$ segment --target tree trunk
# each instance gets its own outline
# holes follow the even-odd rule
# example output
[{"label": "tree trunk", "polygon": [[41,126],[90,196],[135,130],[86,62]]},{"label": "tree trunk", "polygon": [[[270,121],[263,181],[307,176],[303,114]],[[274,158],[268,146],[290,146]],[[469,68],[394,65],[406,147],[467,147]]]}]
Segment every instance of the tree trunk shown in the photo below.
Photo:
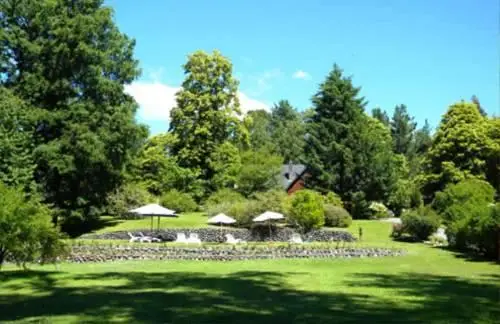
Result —
[{"label": "tree trunk", "polygon": [[7,251],[3,248],[0,248],[0,270],[2,266],[5,258],[6,252]]}]

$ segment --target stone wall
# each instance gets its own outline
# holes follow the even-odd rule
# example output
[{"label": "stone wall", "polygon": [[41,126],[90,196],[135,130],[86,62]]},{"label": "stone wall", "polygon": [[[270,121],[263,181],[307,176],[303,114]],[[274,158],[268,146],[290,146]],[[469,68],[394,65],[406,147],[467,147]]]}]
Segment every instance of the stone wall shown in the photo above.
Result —
[{"label": "stone wall", "polygon": [[[291,228],[272,228],[270,237],[268,227],[263,226],[262,228],[254,228],[253,230],[245,229],[230,229],[204,228],[164,229],[157,232],[152,232],[149,230],[135,230],[130,232],[137,236],[139,231],[146,235],[160,238],[165,242],[174,241],[178,233],[185,233],[187,237],[191,233],[197,233],[202,242],[211,242],[213,243],[225,241],[225,234],[230,233],[236,238],[251,242],[273,241],[278,242],[288,242],[294,232]],[[351,234],[345,231],[321,230],[315,230],[301,236],[305,242],[322,242],[339,241],[352,242],[357,240]],[[126,231],[118,231],[109,233],[97,234],[88,234],[81,237],[83,239],[113,239],[126,240],[130,239]]]},{"label": "stone wall", "polygon": [[132,260],[205,260],[222,261],[264,259],[316,258],[352,258],[375,257],[392,257],[406,254],[403,250],[382,248],[324,248],[320,247],[314,248],[299,245],[295,245],[276,247],[235,246],[231,247],[226,246],[222,247],[195,247],[191,248],[169,247],[154,247],[138,246],[139,247],[123,246],[80,245],[82,246],[74,246],[70,254],[66,260],[75,263],[102,262]]}]

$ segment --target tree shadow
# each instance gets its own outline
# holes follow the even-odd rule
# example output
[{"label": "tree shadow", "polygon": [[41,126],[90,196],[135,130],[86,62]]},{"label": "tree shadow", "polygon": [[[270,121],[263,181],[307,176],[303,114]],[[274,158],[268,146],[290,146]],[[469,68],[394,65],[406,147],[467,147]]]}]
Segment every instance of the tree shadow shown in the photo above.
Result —
[{"label": "tree shadow", "polygon": [[[227,275],[214,276],[196,272],[177,272],[159,273],[137,272],[110,272],[90,274],[74,274],[62,272],[23,271],[0,272],[0,322],[20,320],[25,321],[47,319],[51,322],[61,316],[77,316],[78,320],[88,323],[106,323],[120,321],[132,323],[259,323],[362,323],[474,323],[480,320],[491,321],[500,318],[498,308],[500,300],[500,277],[496,275],[472,282],[453,277],[421,275],[413,273],[399,275],[355,274],[346,279],[347,286],[367,288],[367,293],[356,293],[361,289],[355,289],[351,292],[319,292],[294,289],[287,281],[287,277],[301,274],[286,272],[243,271]],[[385,298],[368,293],[374,289],[403,297],[416,296],[410,303],[401,303],[392,296]],[[15,293],[17,289],[33,289],[30,295]],[[5,295],[2,291],[15,291]]]},{"label": "tree shadow", "polygon": [[484,262],[494,264],[500,264],[500,260],[495,260],[491,258],[474,253],[471,251],[461,251],[452,247],[446,246],[441,246],[439,247],[434,247],[436,248],[444,250],[452,253],[456,258],[463,259],[470,262]]}]

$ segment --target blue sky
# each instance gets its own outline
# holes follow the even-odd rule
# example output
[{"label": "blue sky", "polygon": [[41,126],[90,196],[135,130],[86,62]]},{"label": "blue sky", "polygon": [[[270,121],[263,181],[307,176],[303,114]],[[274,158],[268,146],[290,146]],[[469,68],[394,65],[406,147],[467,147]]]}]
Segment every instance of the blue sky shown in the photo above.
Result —
[{"label": "blue sky", "polygon": [[138,118],[149,125],[153,134],[167,129],[169,112],[174,103],[174,95],[183,78],[181,65],[185,63],[188,54],[199,49],[210,51],[217,48],[234,63],[234,74],[240,81],[243,109],[266,108],[281,99],[287,99],[300,110],[310,107],[310,99],[334,64],[338,63],[361,89],[368,102],[367,111],[378,106],[392,113],[395,104],[405,103],[420,125],[427,118],[433,127],[438,124],[441,116],[451,103],[477,95],[488,113],[500,115],[499,90],[499,0],[285,0],[264,1],[200,0],[181,1],[161,0],[136,1],[110,0],[105,2],[114,8],[116,21],[123,32],[136,39],[136,57],[140,60],[143,73],[140,79],[126,90],[134,95],[141,107]]}]

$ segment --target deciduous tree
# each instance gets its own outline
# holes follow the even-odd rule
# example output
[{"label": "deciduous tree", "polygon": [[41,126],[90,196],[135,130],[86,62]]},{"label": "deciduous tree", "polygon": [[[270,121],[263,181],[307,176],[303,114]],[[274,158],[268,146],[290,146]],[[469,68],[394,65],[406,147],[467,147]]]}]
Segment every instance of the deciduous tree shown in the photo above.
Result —
[{"label": "deciduous tree", "polygon": [[238,118],[240,112],[237,94],[238,82],[232,75],[232,63],[217,50],[211,54],[201,51],[197,51],[188,57],[187,63],[183,66],[186,77],[182,84],[182,88],[177,94],[177,105],[171,112],[170,130],[178,139],[173,148],[173,152],[178,158],[179,164],[183,167],[199,170],[201,179],[210,181],[215,173],[210,163],[210,158],[213,152],[226,141],[237,138],[242,131],[241,123]]}]

